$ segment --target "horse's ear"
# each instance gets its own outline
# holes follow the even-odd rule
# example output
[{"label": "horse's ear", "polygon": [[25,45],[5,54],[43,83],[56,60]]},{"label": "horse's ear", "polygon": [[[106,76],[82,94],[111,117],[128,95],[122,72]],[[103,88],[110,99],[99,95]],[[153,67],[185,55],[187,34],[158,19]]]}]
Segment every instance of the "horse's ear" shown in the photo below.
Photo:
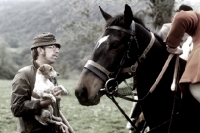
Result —
[{"label": "horse's ear", "polygon": [[129,27],[131,25],[133,18],[133,14],[130,6],[126,4],[125,3],[124,17],[124,21]]},{"label": "horse's ear", "polygon": [[112,16],[102,10],[102,9],[99,5],[100,10],[102,15],[106,21],[112,18]]}]

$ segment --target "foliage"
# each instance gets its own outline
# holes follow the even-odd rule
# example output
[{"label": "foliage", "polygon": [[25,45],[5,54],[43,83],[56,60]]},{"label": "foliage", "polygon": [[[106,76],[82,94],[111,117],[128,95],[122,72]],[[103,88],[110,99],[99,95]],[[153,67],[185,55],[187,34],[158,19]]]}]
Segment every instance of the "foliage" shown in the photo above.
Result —
[{"label": "foliage", "polygon": [[152,11],[151,15],[154,19],[153,20],[153,25],[156,29],[158,27],[159,30],[164,23],[169,23],[171,22],[172,14],[173,9],[175,1],[173,0],[150,0],[151,4],[149,5],[152,7]]},{"label": "foliage", "polygon": [[[116,1],[110,0],[105,1],[95,0],[83,0],[79,1],[75,0],[68,1],[60,0],[45,0],[23,1],[17,0],[19,1],[0,1],[0,20],[0,31],[1,37],[7,45],[0,51],[4,51],[0,55],[5,55],[6,64],[4,64],[0,74],[0,78],[12,79],[17,70],[26,65],[31,64],[30,46],[34,37],[38,34],[47,31],[53,33],[62,46],[58,60],[55,64],[56,70],[61,73],[61,78],[68,78],[79,73],[88,59],[90,58],[95,42],[102,33],[105,22],[99,10],[99,6],[112,15],[115,15],[119,13],[123,13],[125,4],[129,4],[132,8],[134,14],[139,17],[142,18],[146,25],[152,30],[156,29],[156,27],[161,25],[162,23],[170,21],[170,12],[173,8],[174,0],[170,0],[170,2],[163,0],[145,1],[147,0],[120,0]],[[3,54],[6,50],[7,53]]]},{"label": "foliage", "polygon": [[4,40],[0,40],[0,79],[9,79],[13,77],[14,75],[13,70],[15,70],[15,68],[12,64],[11,60],[9,60],[11,55],[8,54],[9,52],[7,48],[7,44]]}]

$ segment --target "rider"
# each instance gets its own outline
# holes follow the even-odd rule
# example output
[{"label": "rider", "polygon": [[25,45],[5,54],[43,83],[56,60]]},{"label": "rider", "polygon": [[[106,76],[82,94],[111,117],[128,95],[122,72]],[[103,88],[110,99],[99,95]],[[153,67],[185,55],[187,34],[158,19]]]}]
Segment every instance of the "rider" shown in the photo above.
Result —
[{"label": "rider", "polygon": [[[199,102],[200,102],[200,75],[199,71],[200,67],[200,62],[198,61],[200,56],[200,30],[200,13],[196,12],[192,11],[181,11],[176,14],[173,20],[170,30],[166,39],[166,43],[168,47],[168,51],[171,53],[177,52],[175,51],[180,49],[176,48],[180,45],[181,39],[185,33],[189,34],[192,37],[194,46],[193,50],[192,50],[190,55],[184,72],[180,80],[181,90],[183,94],[183,96],[188,89],[189,89],[190,92],[195,99]],[[187,84],[188,88],[186,86]]]},{"label": "rider", "polygon": [[[185,133],[186,132],[197,132],[195,131],[190,131],[193,130],[198,130],[199,126],[198,122],[200,118],[200,103],[200,70],[200,64],[199,60],[200,56],[200,13],[190,10],[192,11],[181,11],[177,13],[174,17],[171,27],[166,39],[166,43],[168,52],[174,54],[178,53],[181,50],[177,47],[180,45],[181,39],[183,37],[184,33],[186,33],[192,37],[193,43],[193,48],[189,57],[183,74],[181,77],[180,82],[179,80],[180,89],[182,93],[181,107],[179,113],[180,119],[177,119],[180,124],[180,128],[178,129],[183,129]],[[186,127],[187,128],[182,128],[182,127]]]},{"label": "rider", "polygon": [[[133,121],[137,126],[139,125],[138,129],[141,129],[143,124],[144,124],[144,117],[139,117],[142,116],[143,116],[141,112],[141,110],[139,104],[137,104],[133,106],[131,112],[130,116]],[[180,55],[184,58],[183,59],[187,60],[188,58],[189,53],[192,48],[191,48],[192,42],[191,38],[188,34],[184,34],[184,38],[182,35],[181,37],[178,44],[182,46],[183,49],[183,47],[190,48],[190,49],[186,49],[186,52],[184,51],[182,51],[186,53],[186,55],[185,57],[184,54]],[[164,24],[160,30],[158,34],[160,35],[160,36],[164,41],[165,43],[167,35],[170,29],[172,23],[166,23],[168,24]],[[177,14],[180,12],[188,11],[193,10],[192,7],[182,4],[179,8],[176,12],[177,12]],[[134,129],[128,121],[126,128],[130,130],[134,130]],[[200,94],[200,90],[199,88],[199,92]]]}]

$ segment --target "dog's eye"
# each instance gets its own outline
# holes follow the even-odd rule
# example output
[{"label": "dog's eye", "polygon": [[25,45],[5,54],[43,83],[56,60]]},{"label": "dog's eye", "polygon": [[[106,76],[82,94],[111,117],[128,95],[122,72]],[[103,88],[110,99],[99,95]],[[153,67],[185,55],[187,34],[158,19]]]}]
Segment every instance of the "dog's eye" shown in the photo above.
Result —
[{"label": "dog's eye", "polygon": [[52,68],[50,68],[50,71],[52,71]]}]

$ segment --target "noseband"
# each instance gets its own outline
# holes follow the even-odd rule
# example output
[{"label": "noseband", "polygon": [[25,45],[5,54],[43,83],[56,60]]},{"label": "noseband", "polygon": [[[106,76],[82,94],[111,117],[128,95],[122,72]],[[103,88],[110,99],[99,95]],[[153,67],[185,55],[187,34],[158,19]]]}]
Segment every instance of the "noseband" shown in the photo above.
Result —
[{"label": "noseband", "polygon": [[116,91],[118,84],[116,80],[117,76],[118,78],[119,73],[127,73],[135,75],[137,67],[138,67],[138,62],[142,62],[146,57],[147,52],[148,53],[152,46],[155,40],[154,34],[150,32],[152,37],[150,42],[146,49],[144,50],[142,55],[138,56],[139,57],[135,64],[127,68],[122,69],[123,67],[124,61],[125,63],[126,58],[130,58],[129,55],[130,49],[133,44],[134,40],[136,42],[137,46],[138,50],[139,49],[139,45],[137,41],[135,29],[135,23],[136,22],[132,21],[131,26],[131,30],[128,30],[118,26],[111,26],[106,28],[106,30],[110,30],[109,29],[122,31],[132,36],[130,38],[130,41],[127,43],[128,47],[123,56],[121,60],[118,68],[115,72],[111,72],[99,64],[91,60],[88,60],[84,67],[85,68],[91,71],[99,77],[105,82],[105,89],[108,94],[112,94]]}]

